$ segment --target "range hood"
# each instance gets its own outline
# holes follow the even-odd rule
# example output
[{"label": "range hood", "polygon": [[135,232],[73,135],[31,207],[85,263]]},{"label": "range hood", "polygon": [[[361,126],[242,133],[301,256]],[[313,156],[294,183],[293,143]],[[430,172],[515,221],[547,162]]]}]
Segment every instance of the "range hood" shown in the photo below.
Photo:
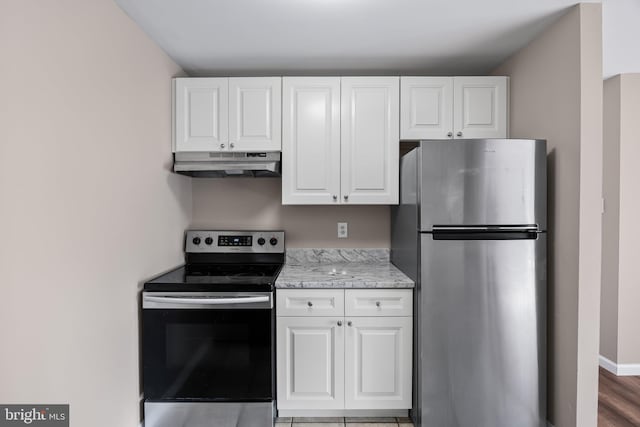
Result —
[{"label": "range hood", "polygon": [[174,172],[194,177],[281,177],[280,163],[281,157],[280,152],[179,152],[174,154]]}]

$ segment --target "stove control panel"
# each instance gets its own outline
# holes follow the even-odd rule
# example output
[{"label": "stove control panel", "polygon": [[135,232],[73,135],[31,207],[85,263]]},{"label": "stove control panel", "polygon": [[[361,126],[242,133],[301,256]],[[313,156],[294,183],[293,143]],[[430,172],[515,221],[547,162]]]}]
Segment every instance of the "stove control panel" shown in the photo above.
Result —
[{"label": "stove control panel", "polygon": [[253,240],[252,236],[245,235],[229,236],[224,235],[222,236],[218,236],[218,246],[237,246],[252,247],[252,240]]},{"label": "stove control panel", "polygon": [[284,231],[223,231],[201,230],[190,230],[186,232],[185,252],[192,253],[284,253],[285,249]]}]

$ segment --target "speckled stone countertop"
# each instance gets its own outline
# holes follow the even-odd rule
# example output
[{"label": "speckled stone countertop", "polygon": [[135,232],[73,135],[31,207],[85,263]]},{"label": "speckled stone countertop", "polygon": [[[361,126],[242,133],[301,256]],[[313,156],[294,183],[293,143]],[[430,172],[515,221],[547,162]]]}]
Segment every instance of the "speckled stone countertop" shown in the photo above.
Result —
[{"label": "speckled stone countertop", "polygon": [[389,262],[389,249],[288,249],[286,262],[275,283],[275,288],[414,288],[414,282]]}]

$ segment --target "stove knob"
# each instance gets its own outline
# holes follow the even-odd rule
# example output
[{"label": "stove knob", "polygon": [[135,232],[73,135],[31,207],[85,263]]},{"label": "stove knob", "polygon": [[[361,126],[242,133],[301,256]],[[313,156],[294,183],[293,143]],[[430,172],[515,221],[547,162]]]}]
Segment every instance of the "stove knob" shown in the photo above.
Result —
[{"label": "stove knob", "polygon": [[213,239],[211,237],[207,237],[205,240],[205,242],[207,245],[211,245],[213,243]]},{"label": "stove knob", "polygon": [[198,237],[194,237],[192,241],[194,245],[199,245],[201,243],[201,239]]},{"label": "stove knob", "polygon": [[258,237],[257,243],[261,246],[265,244],[265,239],[261,237],[259,239]]},{"label": "stove knob", "polygon": [[274,237],[273,236],[270,240],[270,244],[273,246],[275,246],[278,242],[278,240]]}]

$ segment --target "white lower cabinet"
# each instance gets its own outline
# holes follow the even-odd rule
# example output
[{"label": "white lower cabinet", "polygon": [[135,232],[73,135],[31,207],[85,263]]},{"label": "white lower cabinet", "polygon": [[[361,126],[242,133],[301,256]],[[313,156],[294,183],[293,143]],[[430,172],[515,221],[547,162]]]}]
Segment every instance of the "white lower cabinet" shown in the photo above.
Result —
[{"label": "white lower cabinet", "polygon": [[277,323],[277,335],[278,405],[279,409],[340,409],[344,407],[344,390],[342,383],[344,372],[344,330],[342,318],[324,317],[280,317]]},{"label": "white lower cabinet", "polygon": [[[310,416],[320,415],[325,410],[342,411],[353,410],[404,410],[412,408],[412,314],[411,309],[412,289],[388,290],[326,290],[284,289],[277,292],[277,407],[279,411],[295,411]],[[331,304],[331,310],[316,310],[316,305],[326,298],[337,302]],[[306,308],[297,310],[297,305],[286,301],[303,301]],[[366,316],[358,316],[361,311]]]},{"label": "white lower cabinet", "polygon": [[402,409],[411,408],[412,368],[412,317],[355,317],[347,319],[347,327],[345,333],[345,408],[354,409]]}]

